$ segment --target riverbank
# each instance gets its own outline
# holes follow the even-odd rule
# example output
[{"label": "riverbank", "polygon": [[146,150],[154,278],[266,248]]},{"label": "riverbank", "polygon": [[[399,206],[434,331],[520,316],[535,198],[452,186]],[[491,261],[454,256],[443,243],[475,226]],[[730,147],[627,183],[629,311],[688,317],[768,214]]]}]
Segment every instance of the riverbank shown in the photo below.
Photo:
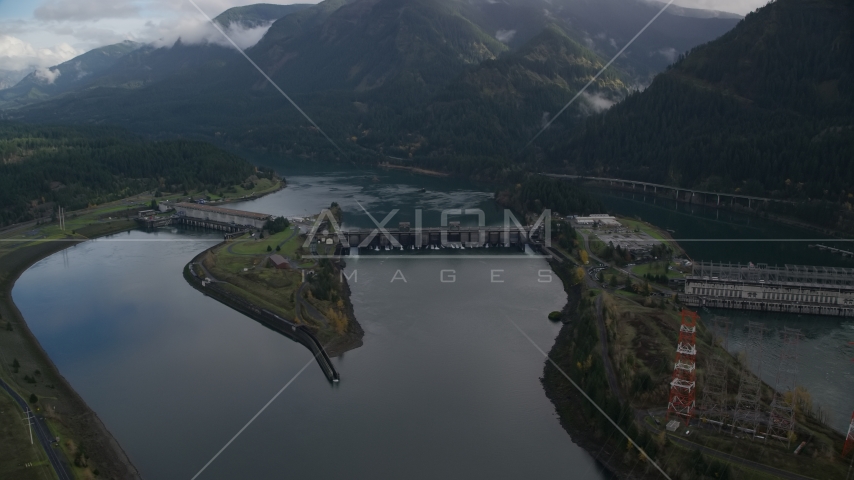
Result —
[{"label": "riverbank", "polygon": [[343,272],[344,264],[339,260],[315,257],[333,255],[324,242],[318,242],[310,248],[304,248],[305,237],[299,225],[289,225],[282,232],[272,233],[266,232],[257,236],[248,234],[223,242],[204,251],[191,262],[191,278],[205,279],[206,287],[222,292],[214,298],[233,308],[255,312],[249,316],[264,324],[284,322],[304,328],[322,345],[327,355],[335,357],[362,345],[363,331],[355,317],[350,299],[350,290]]},{"label": "riverbank", "polygon": [[311,351],[325,375],[330,382],[338,382],[341,378],[332,364],[329,356],[326,351],[309,329],[304,326],[280,317],[267,310],[255,305],[225,288],[220,287],[219,282],[210,282],[208,277],[200,277],[195,270],[201,258],[207,251],[193,259],[183,270],[185,280],[194,288],[200,292],[241,313],[269,328],[303,345]]},{"label": "riverbank", "polygon": [[[10,241],[15,234],[31,225],[21,227],[4,231],[0,259],[0,313],[4,324],[0,334],[0,348],[2,363],[0,376],[24,398],[29,398],[35,414],[44,417],[52,433],[61,440],[53,448],[60,450],[79,478],[93,478],[96,474],[102,478],[140,479],[140,475],[130,459],[103,423],[65,379],[40,345],[13,301],[11,293],[16,281],[24,271],[42,259],[87,240],[78,235],[49,241],[32,241],[22,245]],[[28,470],[21,458],[6,458],[4,454],[2,471],[17,479],[43,478],[37,469]],[[132,221],[116,221],[85,231],[93,238],[121,232],[136,227]],[[2,416],[4,425],[18,425],[23,414],[16,409],[4,409]],[[27,440],[27,431],[21,428],[19,441]],[[43,466],[50,478],[55,475],[49,466]],[[32,403],[32,394],[38,398],[38,402]]]},{"label": "riverbank", "polygon": [[[177,194],[157,196],[152,192],[66,214],[65,229],[61,231],[58,224],[33,221],[7,227],[0,231],[0,364],[0,377],[21,396],[31,400],[31,407],[36,415],[44,418],[51,435],[61,440],[53,445],[70,467],[76,478],[106,478],[139,479],[141,475],[106,426],[66,380],[32,333],[12,297],[12,291],[17,280],[26,270],[43,259],[85,241],[128,231],[138,227],[134,219],[137,210],[147,208],[150,202],[178,198]],[[0,477],[20,479],[54,478],[55,474],[37,441],[30,449],[20,450],[20,443],[29,446],[29,436],[26,429],[13,429],[8,436],[0,437],[0,447],[8,446],[4,451],[16,454],[0,458]],[[255,181],[251,190],[236,186],[231,201],[243,200],[245,195],[255,198],[278,191],[286,185],[282,178]],[[23,413],[17,408],[4,408],[0,420],[6,425],[20,424]],[[14,406],[9,396],[8,404]]]},{"label": "riverbank", "polygon": [[411,171],[409,172],[425,175],[437,177],[447,177],[451,175],[444,172],[416,167],[407,166],[391,164],[387,162],[382,162],[377,165],[381,168],[393,169]]},{"label": "riverbank", "polygon": [[[834,478],[844,474],[845,464],[837,459],[843,436],[818,420],[806,403],[798,403],[796,439],[789,446],[776,440],[751,440],[749,436],[718,432],[717,426],[694,419],[690,427],[683,426],[672,433],[663,431],[673,356],[680,319],[674,308],[659,301],[643,301],[639,296],[625,297],[586,289],[578,308],[568,317],[548,355],[567,374],[655,461],[673,478],[709,475],[717,479],[725,470],[739,478],[809,478]],[[547,361],[542,381],[546,394],[555,406],[562,425],[571,438],[616,475],[622,478],[641,477],[652,470],[650,465],[607,420],[566,378],[556,367]],[[740,361],[715,344],[707,327],[708,318],[699,322],[697,337],[698,408],[704,386],[704,375],[713,352],[719,354],[731,379],[737,379],[741,371]],[[763,413],[767,411],[773,391],[766,383],[763,389]],[[791,452],[803,440],[805,444],[800,456],[794,457]],[[731,390],[729,402],[734,402],[735,391]]]}]

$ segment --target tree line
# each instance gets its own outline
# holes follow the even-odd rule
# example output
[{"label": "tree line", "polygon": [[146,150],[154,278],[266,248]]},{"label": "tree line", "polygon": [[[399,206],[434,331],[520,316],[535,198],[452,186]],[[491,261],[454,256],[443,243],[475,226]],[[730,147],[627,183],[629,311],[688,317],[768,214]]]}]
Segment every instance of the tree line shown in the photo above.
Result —
[{"label": "tree line", "polygon": [[103,203],[150,190],[180,192],[205,189],[212,190],[239,184],[255,173],[255,167],[240,157],[203,142],[183,140],[147,141],[122,130],[109,128],[35,126],[0,122],[0,226],[35,218],[52,204],[59,204],[68,209],[83,208],[91,204]]}]

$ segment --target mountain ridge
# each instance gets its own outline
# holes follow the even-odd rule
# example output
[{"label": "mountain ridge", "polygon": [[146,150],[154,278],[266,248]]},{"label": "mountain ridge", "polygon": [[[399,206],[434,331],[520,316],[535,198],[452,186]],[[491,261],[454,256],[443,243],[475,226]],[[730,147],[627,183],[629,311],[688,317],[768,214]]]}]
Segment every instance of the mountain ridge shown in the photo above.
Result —
[{"label": "mountain ridge", "polygon": [[[511,162],[524,143],[582,87],[610,58],[602,42],[610,49],[658,10],[644,2],[615,0],[552,0],[554,6],[543,0],[509,0],[501,4],[447,0],[327,0],[274,21],[260,41],[245,52],[340,145],[356,158],[423,157],[449,167],[457,159],[482,164],[490,159],[500,163]],[[126,56],[96,81],[54,99],[6,113],[10,118],[32,121],[117,124],[154,136],[194,135],[247,148],[258,148],[289,155],[339,156],[274,89],[235,52],[215,45],[202,48],[179,43],[167,49],[146,47]],[[619,100],[638,82],[638,63],[618,61],[553,127],[568,128],[585,116]],[[663,15],[665,27],[675,25],[676,37],[650,28],[655,37],[637,50],[627,50],[630,59],[651,57],[663,46],[689,44],[729,24]],[[602,33],[599,24],[580,25],[581,20],[602,18],[617,14],[619,29]],[[524,21],[526,32],[510,33]],[[654,70],[657,60],[641,68]]]},{"label": "mountain ridge", "polygon": [[854,96],[854,11],[849,2],[837,0],[779,0],[748,15],[736,28],[715,41],[699,46],[658,77],[645,91],[634,94],[604,114],[586,121],[582,131],[550,147],[550,163],[565,171],[594,172],[607,176],[645,180],[689,187],[846,202],[854,184]]},{"label": "mountain ridge", "polygon": [[213,20],[225,28],[229,28],[236,24],[241,27],[246,29],[259,27],[280,19],[286,16],[303,10],[312,6],[312,4],[290,4],[286,5],[261,3],[235,7],[230,8],[215,17]]},{"label": "mountain ridge", "polygon": [[12,87],[0,91],[0,107],[18,107],[32,103],[39,99],[58,95],[83,85],[90,79],[108,70],[124,56],[144,46],[136,42],[126,41],[120,43],[94,49],[70,60],[48,69],[51,74],[52,79],[46,79],[41,71],[36,71],[27,75]]}]

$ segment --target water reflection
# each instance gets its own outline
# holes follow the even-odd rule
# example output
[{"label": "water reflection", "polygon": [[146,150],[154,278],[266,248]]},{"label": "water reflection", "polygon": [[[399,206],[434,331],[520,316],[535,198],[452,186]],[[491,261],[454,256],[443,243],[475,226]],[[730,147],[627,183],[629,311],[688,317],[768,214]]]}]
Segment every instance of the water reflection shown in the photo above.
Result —
[{"label": "water reflection", "polygon": [[[551,347],[559,327],[546,319],[547,313],[560,308],[566,299],[559,281],[540,283],[539,271],[547,267],[542,259],[520,255],[518,259],[348,259],[348,273],[359,271],[351,286],[356,314],[366,332],[364,346],[333,360],[343,379],[338,387],[331,386],[316,366],[311,366],[205,472],[203,478],[280,478],[284,475],[307,478],[564,478],[567,472],[583,472],[580,478],[603,478],[597,464],[564,433],[539,382],[544,359],[506,319],[509,314],[543,349]],[[183,265],[220,235],[179,229],[154,233],[133,232],[116,236],[128,242],[91,241],[43,260],[23,274],[13,292],[14,298],[38,339],[70,383],[105,422],[146,478],[189,478],[311,358],[308,350],[190,288],[179,274]],[[356,199],[380,210],[426,208],[425,218],[439,218],[437,208],[491,208],[490,194],[431,179],[407,180],[403,186],[381,185],[351,172],[333,172],[302,177],[290,175],[290,188],[239,207],[288,216],[315,212],[335,200],[342,204],[350,224],[368,224],[355,205]],[[441,282],[441,270],[455,270],[455,283]],[[425,197],[410,194],[415,187],[434,192]],[[491,282],[493,270],[501,270],[501,283]],[[406,281],[390,281],[399,269]]]}]

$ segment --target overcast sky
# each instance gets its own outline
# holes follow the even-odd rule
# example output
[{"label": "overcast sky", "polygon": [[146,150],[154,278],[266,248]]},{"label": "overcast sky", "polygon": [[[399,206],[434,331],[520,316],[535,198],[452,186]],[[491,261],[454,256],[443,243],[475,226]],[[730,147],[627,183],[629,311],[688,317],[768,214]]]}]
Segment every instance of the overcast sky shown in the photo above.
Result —
[{"label": "overcast sky", "polygon": [[[185,38],[195,32],[201,37],[204,19],[187,0],[0,0],[0,70],[16,70],[55,65],[94,48],[127,40],[169,43],[176,39],[179,31]],[[744,14],[765,4],[768,0],[675,0],[676,5],[726,11]],[[255,3],[317,3],[317,0],[195,0],[211,18],[231,7]],[[246,42],[251,44],[263,31],[245,32]]]}]

